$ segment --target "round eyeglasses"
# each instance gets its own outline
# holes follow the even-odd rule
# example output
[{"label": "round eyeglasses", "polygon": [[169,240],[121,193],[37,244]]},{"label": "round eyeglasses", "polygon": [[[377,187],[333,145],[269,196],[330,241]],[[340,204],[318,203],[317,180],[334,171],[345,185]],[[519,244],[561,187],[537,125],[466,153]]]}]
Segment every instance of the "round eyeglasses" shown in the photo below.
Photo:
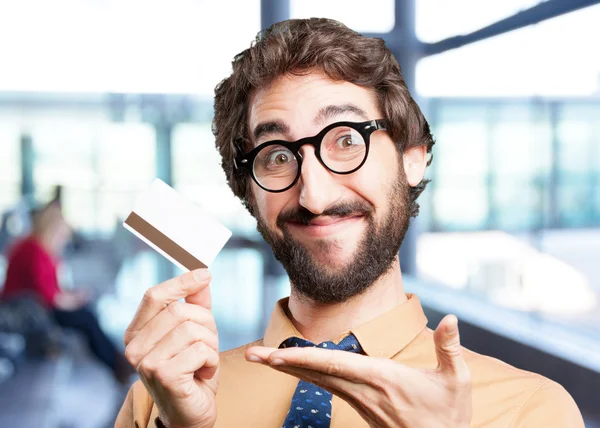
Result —
[{"label": "round eyeglasses", "polygon": [[353,122],[338,122],[329,125],[315,136],[303,138],[294,142],[290,142],[278,140],[264,143],[258,146],[249,152],[238,157],[234,161],[234,168],[248,170],[252,178],[261,188],[267,191],[276,193],[286,191],[295,185],[301,175],[302,157],[299,151],[304,144],[314,145],[316,157],[325,168],[336,174],[350,174],[362,167],[368,156],[371,134],[378,130],[386,130],[385,121],[380,119],[357,123]]}]

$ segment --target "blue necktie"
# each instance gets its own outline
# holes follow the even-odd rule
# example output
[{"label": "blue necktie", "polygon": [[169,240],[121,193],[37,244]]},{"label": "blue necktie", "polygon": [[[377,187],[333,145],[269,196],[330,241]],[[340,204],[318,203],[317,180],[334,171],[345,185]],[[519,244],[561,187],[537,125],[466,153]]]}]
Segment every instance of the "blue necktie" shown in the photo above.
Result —
[{"label": "blue necktie", "polygon": [[[300,380],[292,399],[291,405],[282,428],[328,428],[330,425],[332,405],[332,394],[329,392],[313,384]],[[351,334],[338,343],[337,345],[330,341],[316,345],[304,339],[293,337],[286,340],[280,345],[280,348],[293,347],[315,347],[348,351],[356,353],[362,353],[362,349],[355,336]]]}]

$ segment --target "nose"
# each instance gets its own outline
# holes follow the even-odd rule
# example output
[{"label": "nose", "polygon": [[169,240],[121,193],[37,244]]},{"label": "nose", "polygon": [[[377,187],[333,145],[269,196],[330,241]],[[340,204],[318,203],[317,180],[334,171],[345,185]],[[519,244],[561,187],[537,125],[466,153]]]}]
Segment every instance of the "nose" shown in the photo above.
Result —
[{"label": "nose", "polygon": [[300,189],[299,204],[314,214],[318,215],[323,213],[327,207],[334,203],[339,197],[339,191],[331,172],[322,165],[316,156],[314,147],[307,145],[300,150],[302,157],[302,168],[299,183]]}]

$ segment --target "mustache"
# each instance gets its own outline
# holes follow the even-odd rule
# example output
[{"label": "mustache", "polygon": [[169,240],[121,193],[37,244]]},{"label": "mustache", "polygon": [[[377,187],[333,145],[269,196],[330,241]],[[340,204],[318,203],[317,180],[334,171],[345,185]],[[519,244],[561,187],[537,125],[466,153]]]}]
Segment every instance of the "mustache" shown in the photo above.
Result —
[{"label": "mustache", "polygon": [[284,228],[286,222],[295,222],[304,225],[308,225],[313,220],[321,216],[337,217],[342,218],[344,217],[365,216],[371,215],[374,211],[374,207],[366,201],[362,200],[347,202],[343,202],[328,208],[320,214],[315,214],[301,206],[283,211],[278,215],[276,223],[279,228]]}]

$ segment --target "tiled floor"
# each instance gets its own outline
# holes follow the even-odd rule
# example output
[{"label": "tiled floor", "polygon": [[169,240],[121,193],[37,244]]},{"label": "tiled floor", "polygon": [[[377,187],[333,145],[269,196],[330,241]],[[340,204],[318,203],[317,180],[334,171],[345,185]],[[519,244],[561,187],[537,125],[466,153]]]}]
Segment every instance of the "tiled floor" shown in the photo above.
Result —
[{"label": "tiled floor", "polygon": [[17,370],[13,376],[0,385],[0,427],[26,427],[53,428],[52,411],[54,407],[52,389],[56,377],[59,362],[54,361],[36,362],[24,362],[18,366]]},{"label": "tiled floor", "polygon": [[127,392],[114,381],[109,371],[89,355],[85,349],[76,349],[75,352],[70,351],[68,356],[63,356],[44,361],[25,361],[18,365],[18,369],[13,377],[0,385],[0,427],[72,428],[100,428],[113,427],[117,412]]},{"label": "tiled floor", "polygon": [[113,427],[117,412],[125,396],[111,376],[105,369],[94,361],[88,360],[74,362],[68,379],[60,388],[62,392],[57,399],[54,416],[57,427],[64,428],[70,427],[75,428],[98,428]]},{"label": "tiled floor", "polygon": [[125,397],[127,390],[117,383],[108,369],[91,357],[87,349],[81,341],[77,341],[70,351],[71,358],[67,368],[66,366],[58,387],[61,392],[56,399],[56,411],[53,416],[57,427],[64,428],[98,428],[113,427],[118,410]]}]

